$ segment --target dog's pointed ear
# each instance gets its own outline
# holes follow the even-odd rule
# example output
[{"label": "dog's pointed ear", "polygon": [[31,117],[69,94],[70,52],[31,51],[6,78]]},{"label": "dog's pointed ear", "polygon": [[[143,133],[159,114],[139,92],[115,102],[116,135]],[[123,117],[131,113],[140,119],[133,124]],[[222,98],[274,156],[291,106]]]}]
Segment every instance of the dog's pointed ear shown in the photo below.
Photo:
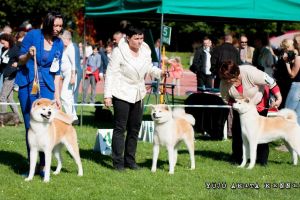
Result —
[{"label": "dog's pointed ear", "polygon": [[170,105],[166,104],[165,105],[165,106],[168,111],[172,111],[172,109]]},{"label": "dog's pointed ear", "polygon": [[57,105],[55,100],[51,100],[51,106],[54,106],[57,110],[61,110]]},{"label": "dog's pointed ear", "polygon": [[36,99],[38,100],[35,100],[32,104],[31,108],[35,108],[38,104],[39,106],[39,103],[40,99]]},{"label": "dog's pointed ear", "polygon": [[153,109],[156,107],[152,104],[149,104],[149,106],[152,110]]},{"label": "dog's pointed ear", "polygon": [[251,101],[252,100],[248,97],[246,98],[244,98],[244,100],[246,103],[250,103]]},{"label": "dog's pointed ear", "polygon": [[238,97],[234,100],[237,102],[243,102],[250,103],[250,98],[248,97],[247,97],[242,96]]},{"label": "dog's pointed ear", "polygon": [[68,114],[67,114],[60,110],[57,110],[59,111],[55,114],[55,118],[68,124],[72,124],[73,120],[72,116]]}]

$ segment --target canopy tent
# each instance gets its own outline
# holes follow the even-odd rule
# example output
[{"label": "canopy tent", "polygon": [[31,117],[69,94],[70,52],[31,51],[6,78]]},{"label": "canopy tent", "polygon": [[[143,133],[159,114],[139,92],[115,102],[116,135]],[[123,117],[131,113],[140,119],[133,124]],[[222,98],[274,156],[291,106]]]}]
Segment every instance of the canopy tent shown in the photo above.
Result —
[{"label": "canopy tent", "polygon": [[99,17],[112,18],[114,17],[146,19],[150,20],[154,18],[161,20],[161,37],[162,35],[162,27],[165,20],[187,20],[188,18],[197,19],[209,18],[211,20],[236,20],[245,19],[256,20],[289,21],[300,21],[300,0],[236,0],[232,1],[224,0],[218,0],[214,1],[210,0],[104,0],[85,0],[85,18],[92,18]]},{"label": "canopy tent", "polygon": [[135,14],[144,15],[151,17],[160,17],[160,14],[194,16],[217,17],[239,18],[250,19],[277,20],[288,21],[300,21],[300,0],[234,0],[236,1],[220,0],[215,1],[207,0],[108,0],[104,1],[96,0],[85,0],[85,17],[94,17]]}]

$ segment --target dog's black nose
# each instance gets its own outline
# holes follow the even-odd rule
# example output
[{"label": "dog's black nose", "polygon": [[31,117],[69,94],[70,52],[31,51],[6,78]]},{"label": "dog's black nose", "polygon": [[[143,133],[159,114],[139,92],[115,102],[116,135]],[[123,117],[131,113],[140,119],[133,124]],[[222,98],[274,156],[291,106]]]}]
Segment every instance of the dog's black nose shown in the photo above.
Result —
[{"label": "dog's black nose", "polygon": [[153,117],[156,118],[156,113],[153,113]]},{"label": "dog's black nose", "polygon": [[51,115],[51,111],[48,111],[48,115]]}]

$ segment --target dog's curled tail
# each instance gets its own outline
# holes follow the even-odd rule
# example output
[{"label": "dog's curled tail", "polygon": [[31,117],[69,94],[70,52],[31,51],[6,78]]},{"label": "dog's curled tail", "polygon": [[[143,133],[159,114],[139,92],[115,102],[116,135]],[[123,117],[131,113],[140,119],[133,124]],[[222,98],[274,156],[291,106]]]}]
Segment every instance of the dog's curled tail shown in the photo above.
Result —
[{"label": "dog's curled tail", "polygon": [[191,125],[195,125],[195,119],[192,115],[188,114],[186,114],[184,108],[177,107],[173,109],[173,118],[182,118],[189,122]]},{"label": "dog's curled tail", "polygon": [[185,121],[186,119],[193,127],[195,124],[195,118],[190,114],[185,114],[184,117]]},{"label": "dog's curled tail", "polygon": [[279,110],[277,114],[277,116],[280,116],[286,119],[287,120],[295,122],[297,122],[297,115],[295,111],[287,108],[286,108]]},{"label": "dog's curled tail", "polygon": [[172,114],[173,118],[182,118],[186,113],[185,114],[185,109],[180,107],[176,107],[174,108],[173,109]]}]

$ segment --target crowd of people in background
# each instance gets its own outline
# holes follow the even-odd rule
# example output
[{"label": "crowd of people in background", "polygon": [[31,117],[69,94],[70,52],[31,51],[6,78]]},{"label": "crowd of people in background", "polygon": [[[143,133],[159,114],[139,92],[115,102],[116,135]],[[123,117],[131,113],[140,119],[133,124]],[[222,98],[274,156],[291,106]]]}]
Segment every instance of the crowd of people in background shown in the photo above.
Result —
[{"label": "crowd of people in background", "polygon": [[[291,67],[290,70],[285,65],[293,61],[287,61],[284,55],[285,53],[289,60],[291,56],[298,55],[299,51],[299,35],[295,35],[294,40],[290,39],[283,40],[279,48],[274,50],[270,45],[268,35],[263,33],[257,33],[250,42],[246,34],[241,34],[238,38],[231,34],[227,34],[215,44],[208,36],[203,37],[202,41],[199,47],[195,49],[192,62],[191,63],[190,70],[196,74],[197,80],[197,91],[200,91],[212,88],[218,89],[220,80],[218,73],[219,68],[222,63],[227,60],[231,60],[239,65],[248,64],[252,65],[263,71],[276,80],[282,92],[283,102],[280,107],[284,107],[293,80],[296,75],[295,68]],[[63,84],[64,91],[68,91],[72,96],[65,97],[66,92],[62,92],[62,99],[64,103],[64,109],[74,116],[74,123],[78,123],[75,106],[67,106],[67,104],[72,105],[79,102],[86,103],[95,103],[96,89],[97,83],[102,80],[104,84],[106,70],[112,51],[117,45],[120,40],[125,37],[123,32],[117,31],[111,34],[111,38],[106,43],[101,40],[93,43],[88,41],[85,46],[82,42],[76,43],[72,40],[72,31],[69,31],[68,38],[64,35],[61,36],[65,43],[70,43],[70,45],[65,44],[65,55],[70,53],[70,48],[72,53],[72,59],[70,59],[72,67],[71,76],[62,74]],[[22,40],[28,31],[33,27],[27,22],[26,26],[22,25],[22,29],[14,31],[8,26],[3,27],[0,34],[2,35],[0,46],[1,63],[0,74],[0,101],[5,102],[14,103],[13,96],[13,91],[18,91],[18,85],[15,84],[14,77],[18,68],[17,61],[14,63],[7,64],[5,58],[8,48],[10,53],[19,48]],[[154,66],[162,66],[158,61],[164,59],[170,73],[173,84],[177,86],[176,94],[180,95],[180,80],[183,75],[183,68],[179,57],[165,58],[161,57],[160,39],[157,39],[153,44],[155,52],[151,52],[156,55],[157,59],[152,62]],[[83,87],[83,95],[82,100],[78,99],[79,85]],[[1,106],[2,113],[6,111],[6,105]],[[12,106],[12,111],[17,112],[16,106]],[[2,44],[7,42],[8,46]],[[74,100],[69,101],[70,97]],[[13,62],[12,58],[9,62]],[[65,58],[65,62],[69,61]]]},{"label": "crowd of people in background", "polygon": [[[282,109],[285,105],[286,99],[292,83],[295,79],[297,70],[297,56],[299,53],[299,45],[297,39],[300,35],[295,35],[294,39],[283,39],[280,46],[275,49],[270,44],[268,35],[264,33],[259,33],[255,35],[253,42],[248,41],[247,35],[243,34],[236,40],[231,33],[224,36],[224,42],[218,45],[213,45],[209,37],[204,37],[204,38],[200,47],[196,48],[190,70],[196,74],[197,78],[197,90],[200,91],[207,88],[219,88],[219,84],[218,69],[225,60],[230,60],[239,65],[250,64],[267,73],[268,75],[276,80],[282,92],[283,101],[280,107]],[[291,67],[290,69],[286,66],[291,62]],[[253,46],[249,45],[253,43]]]},{"label": "crowd of people in background", "polygon": [[[283,40],[280,50],[275,52],[270,45],[268,35],[260,33],[255,35],[253,41],[248,41],[247,35],[242,34],[238,39],[231,34],[226,34],[223,39],[218,40],[218,44],[214,45],[212,40],[208,37],[204,37],[200,47],[196,48],[193,61],[191,65],[190,70],[196,74],[197,80],[197,90],[200,91],[207,88],[219,88],[219,84],[220,80],[218,76],[218,69],[222,62],[229,59],[238,64],[250,64],[267,73],[270,77],[274,77],[282,89],[283,103],[284,105],[292,80],[291,75],[286,68],[281,66],[286,62],[283,58],[282,53],[292,51],[297,55],[299,46],[297,38],[300,38],[297,34],[294,40]],[[120,31],[116,31],[107,42],[100,41],[91,43],[88,40],[85,46],[81,41],[77,44],[71,39],[72,46],[76,49],[75,60],[75,69],[73,75],[76,75],[76,80],[72,79],[74,103],[78,103],[78,94],[79,86],[84,85],[82,103],[95,103],[95,90],[97,82],[104,80],[109,58],[113,49],[125,35]],[[21,42],[27,31],[33,27],[27,25],[22,31],[14,32],[8,25],[2,29],[1,34],[13,34],[14,41],[13,46]],[[170,66],[169,70],[172,72],[172,79],[178,90],[180,90],[180,83],[179,81],[182,76],[182,72],[173,74],[174,68],[174,60],[181,59],[172,57],[171,59],[166,58],[166,64]],[[158,38],[154,43],[155,52],[157,60],[161,60],[160,49],[161,42]],[[1,101],[5,101],[12,102],[10,94],[8,91],[9,87],[1,97]],[[0,70],[0,90],[4,82],[3,78],[4,68],[3,68],[5,59]],[[159,61],[154,61],[152,65],[160,66]],[[13,83],[13,89],[17,90],[18,86]],[[88,92],[91,91],[90,98]],[[1,55],[4,59],[5,54]],[[12,77],[9,81],[13,82]],[[85,58],[83,54],[85,49]],[[70,33],[72,38],[72,30]],[[86,48],[83,50],[83,45]],[[89,84],[91,88],[89,91]],[[77,121],[76,117],[73,118]],[[2,45],[0,51],[2,50]]]}]

